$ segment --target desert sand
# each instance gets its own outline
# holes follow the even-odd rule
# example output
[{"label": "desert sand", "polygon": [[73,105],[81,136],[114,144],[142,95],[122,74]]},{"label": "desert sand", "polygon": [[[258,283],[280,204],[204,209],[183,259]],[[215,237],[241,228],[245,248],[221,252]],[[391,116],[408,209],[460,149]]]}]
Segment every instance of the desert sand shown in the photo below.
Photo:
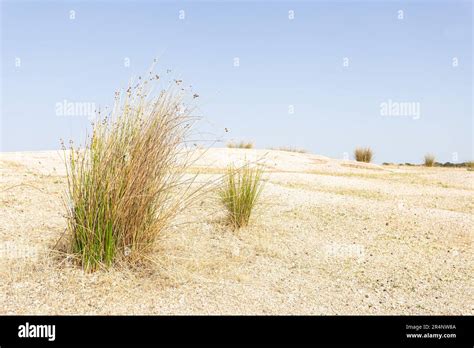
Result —
[{"label": "desert sand", "polygon": [[228,163],[241,163],[245,160],[257,161],[264,166],[266,183],[261,202],[248,227],[235,232],[224,223],[225,212],[211,188],[177,217],[175,224],[160,236],[152,265],[140,272],[118,267],[89,274],[51,251],[66,227],[62,198],[67,184],[61,152],[0,153],[0,314],[303,314],[326,315],[362,314],[474,314],[473,291],[473,242],[474,172],[461,168],[432,168],[400,166],[385,166],[332,159],[323,156],[271,150],[225,149],[215,148],[201,154],[190,172],[199,173],[198,181],[218,179]]}]

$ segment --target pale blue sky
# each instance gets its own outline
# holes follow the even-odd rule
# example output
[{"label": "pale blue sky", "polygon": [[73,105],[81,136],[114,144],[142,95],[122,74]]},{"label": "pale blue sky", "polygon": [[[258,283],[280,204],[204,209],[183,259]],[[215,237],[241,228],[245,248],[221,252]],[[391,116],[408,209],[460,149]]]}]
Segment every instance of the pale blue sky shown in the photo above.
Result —
[{"label": "pale blue sky", "polygon": [[[2,72],[1,151],[58,149],[60,138],[81,140],[90,122],[83,116],[57,116],[55,107],[57,102],[92,102],[99,106],[110,105],[115,90],[126,86],[130,77],[140,75],[147,70],[154,57],[159,56],[158,72],[164,73],[171,68],[173,77],[181,78],[201,96],[197,100],[198,111],[205,117],[198,126],[200,131],[212,132],[214,138],[254,140],[257,147],[294,146],[339,159],[361,144],[374,148],[376,162],[420,162],[426,152],[433,152],[440,161],[453,161],[453,153],[457,153],[459,162],[473,159],[472,22],[472,1],[408,1],[166,1],[2,1],[1,33],[2,37],[1,61]],[[420,116],[381,116],[379,104],[390,101],[420,103]],[[234,57],[239,57],[240,67],[234,67]],[[290,10],[294,10],[294,20],[287,18]],[[180,10],[185,10],[185,19],[179,19]],[[124,58],[130,58],[130,67],[125,67]],[[75,19],[70,19],[70,10],[75,10]],[[21,59],[21,66],[15,66],[16,58]],[[350,66],[343,66],[345,56]],[[457,59],[458,65],[453,67],[453,58]],[[289,113],[290,104],[295,112]]]}]

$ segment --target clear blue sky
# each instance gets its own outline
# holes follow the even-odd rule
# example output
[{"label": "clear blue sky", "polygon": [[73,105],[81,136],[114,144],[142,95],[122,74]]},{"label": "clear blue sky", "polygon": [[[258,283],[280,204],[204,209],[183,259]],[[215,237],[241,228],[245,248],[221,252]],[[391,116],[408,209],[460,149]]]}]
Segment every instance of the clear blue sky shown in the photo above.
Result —
[{"label": "clear blue sky", "polygon": [[[426,152],[433,152],[440,161],[453,161],[453,153],[458,153],[458,161],[473,160],[472,19],[472,1],[371,1],[94,1],[2,1],[1,33],[2,37],[1,61],[2,72],[1,151],[58,149],[60,138],[80,140],[89,124],[87,117],[66,117],[56,115],[55,104],[64,100],[72,102],[93,102],[102,107],[112,103],[114,90],[126,86],[130,78],[146,71],[155,56],[159,56],[158,73],[172,68],[173,77],[181,78],[201,96],[197,100],[198,110],[204,117],[198,129],[212,132],[214,138],[254,140],[257,147],[294,146],[339,159],[361,144],[374,148],[376,162],[420,162]],[[420,106],[419,118],[408,116],[381,116],[380,104],[389,102],[414,102]],[[240,67],[234,67],[234,57],[240,58]],[[179,19],[180,10],[185,10],[185,20]],[[294,20],[288,18],[289,10],[294,10]],[[70,20],[70,10],[75,10],[75,19]],[[343,66],[345,56],[349,59],[349,66]],[[21,58],[21,66],[15,66],[16,58]],[[130,67],[123,65],[128,56]],[[458,65],[453,67],[453,58],[457,59]],[[289,113],[290,104],[295,112]],[[224,126],[231,130],[223,133]]]}]

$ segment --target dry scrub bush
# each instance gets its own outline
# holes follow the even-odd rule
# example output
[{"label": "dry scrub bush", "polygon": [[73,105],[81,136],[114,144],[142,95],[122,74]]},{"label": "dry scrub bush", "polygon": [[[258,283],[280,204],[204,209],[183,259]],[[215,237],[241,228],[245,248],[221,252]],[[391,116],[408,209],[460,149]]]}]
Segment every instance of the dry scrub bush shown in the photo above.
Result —
[{"label": "dry scrub bush", "polygon": [[434,165],[435,161],[435,156],[431,154],[426,154],[424,158],[424,165],[428,167],[432,167]]},{"label": "dry scrub bush", "polygon": [[255,145],[251,142],[247,142],[241,141],[240,143],[236,143],[232,142],[227,143],[227,147],[230,148],[235,148],[248,149],[252,149],[254,146]]},{"label": "dry scrub bush", "polygon": [[368,147],[364,148],[356,148],[354,152],[354,156],[356,160],[356,161],[369,163],[371,162],[373,157],[373,153],[371,149]]},{"label": "dry scrub bush", "polygon": [[304,149],[299,148],[287,147],[279,147],[277,148],[269,148],[272,150],[283,151],[287,152],[304,153],[308,153],[308,151]]}]

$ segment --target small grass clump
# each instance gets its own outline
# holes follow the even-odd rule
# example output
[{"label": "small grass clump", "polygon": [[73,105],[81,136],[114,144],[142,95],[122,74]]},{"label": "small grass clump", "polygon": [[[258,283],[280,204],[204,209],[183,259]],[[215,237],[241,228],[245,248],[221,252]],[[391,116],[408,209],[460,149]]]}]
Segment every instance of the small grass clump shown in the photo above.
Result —
[{"label": "small grass clump", "polygon": [[254,144],[251,142],[242,141],[238,143],[232,142],[228,142],[227,145],[228,148],[235,148],[246,149],[250,149],[254,148]]},{"label": "small grass clump", "polygon": [[143,260],[152,247],[159,233],[166,228],[179,209],[184,198],[180,189],[187,185],[182,179],[182,168],[188,165],[182,154],[185,149],[185,142],[192,120],[187,109],[183,109],[183,96],[170,90],[162,90],[158,95],[145,88],[151,84],[148,80],[128,89],[124,96],[117,93],[114,108],[110,115],[93,123],[92,136],[87,140],[84,148],[74,148],[72,144],[69,152],[65,150],[68,187],[66,199],[67,217],[67,251],[78,256],[77,258],[84,270],[91,271],[111,266],[116,261],[125,260],[129,262]]},{"label": "small grass clump", "polygon": [[369,147],[363,148],[360,147],[355,149],[354,154],[356,161],[361,162],[371,163],[373,157],[373,153],[371,149]]},{"label": "small grass clump", "polygon": [[426,154],[424,158],[424,165],[427,167],[433,167],[433,166],[435,162],[435,156],[431,154]]},{"label": "small grass clump", "polygon": [[228,217],[230,222],[236,229],[248,225],[252,212],[258,200],[263,188],[262,174],[262,170],[258,168],[251,168],[248,164],[241,168],[236,168],[229,166],[225,175],[223,184],[219,191],[219,195],[228,212]]}]

